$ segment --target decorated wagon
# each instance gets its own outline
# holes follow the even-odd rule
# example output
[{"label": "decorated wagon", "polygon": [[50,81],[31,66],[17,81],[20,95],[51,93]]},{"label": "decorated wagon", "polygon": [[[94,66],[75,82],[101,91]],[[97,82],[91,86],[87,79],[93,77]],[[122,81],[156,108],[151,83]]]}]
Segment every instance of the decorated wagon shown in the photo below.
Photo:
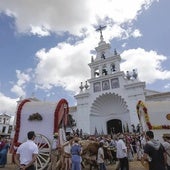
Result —
[{"label": "decorated wagon", "polygon": [[152,130],[154,133],[155,139],[157,139],[162,142],[163,141],[162,138],[163,135],[169,133],[170,129],[170,102],[168,101],[147,101],[147,103],[145,103],[142,101],[138,101],[137,105],[136,107],[139,120],[140,123],[142,128],[142,131]]},{"label": "decorated wagon", "polygon": [[22,143],[27,140],[27,132],[30,131],[35,131],[36,135],[35,142],[38,146],[39,150],[39,154],[38,155],[36,163],[35,161],[36,170],[41,170],[46,169],[46,168],[50,161],[51,146],[54,134],[58,132],[60,128],[65,126],[67,122],[67,118],[69,109],[68,103],[65,99],[61,99],[59,102],[55,103],[47,102],[43,102],[38,100],[28,99],[23,99],[18,105],[16,114],[15,127],[14,137],[13,139],[12,148],[16,148],[17,147]]}]

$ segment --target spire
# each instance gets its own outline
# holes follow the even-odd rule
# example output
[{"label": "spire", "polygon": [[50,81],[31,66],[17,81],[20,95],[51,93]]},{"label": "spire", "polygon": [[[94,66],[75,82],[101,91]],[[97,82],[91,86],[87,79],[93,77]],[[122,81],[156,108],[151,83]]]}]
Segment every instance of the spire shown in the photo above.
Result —
[{"label": "spire", "polygon": [[99,28],[96,29],[96,31],[100,31],[100,40],[103,41],[103,37],[102,30],[103,30],[107,27],[105,26],[101,26],[100,24]]},{"label": "spire", "polygon": [[116,49],[114,49],[114,55],[116,56],[118,54]]},{"label": "spire", "polygon": [[82,92],[84,87],[83,84],[83,83],[82,81],[80,86],[81,87],[79,87]]}]

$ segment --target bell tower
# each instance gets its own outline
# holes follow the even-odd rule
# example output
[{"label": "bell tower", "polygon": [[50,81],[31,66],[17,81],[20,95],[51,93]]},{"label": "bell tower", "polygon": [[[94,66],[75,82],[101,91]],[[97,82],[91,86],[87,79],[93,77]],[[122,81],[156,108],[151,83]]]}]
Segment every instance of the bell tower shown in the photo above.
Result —
[{"label": "bell tower", "polygon": [[114,54],[111,54],[111,48],[110,44],[105,42],[103,37],[102,30],[105,29],[106,26],[102,27],[101,25],[97,30],[98,31],[100,31],[100,42],[98,43],[98,47],[95,48],[97,54],[95,60],[93,59],[93,55],[91,59],[91,64],[89,64],[89,65],[91,69],[91,78],[95,77],[99,77],[101,76],[115,73],[116,71],[120,71],[120,57],[117,53],[116,49],[114,50]]},{"label": "bell tower", "polygon": [[[94,90],[94,92],[100,91],[104,90],[109,90],[110,88],[109,84],[111,84],[107,81],[104,81],[102,85],[98,85],[100,84],[95,82],[103,79],[109,78],[114,75],[122,73],[121,71],[120,73],[120,66],[121,58],[119,54],[117,53],[116,49],[114,49],[114,53],[111,52],[111,48],[110,44],[105,42],[103,37],[102,30],[103,30],[107,27],[105,26],[99,26],[99,28],[95,31],[100,31],[100,41],[95,49],[96,51],[96,58],[94,59],[93,55],[91,58],[91,63],[89,63],[89,66],[91,70],[91,78],[89,81],[89,82],[91,86]],[[108,83],[108,88],[107,86]],[[116,83],[116,80],[115,81]],[[113,86],[113,83],[112,84]]]},{"label": "bell tower", "polygon": [[78,128],[82,128],[86,132],[93,135],[96,128],[99,133],[109,134],[112,128],[116,132],[122,132],[125,128],[123,127],[131,127],[131,124],[138,122],[138,118],[136,112],[136,101],[140,100],[144,100],[144,93],[145,83],[138,80],[136,71],[131,72],[127,71],[126,74],[120,70],[121,57],[120,57],[115,48],[112,52],[110,44],[105,42],[103,36],[102,32],[107,26],[100,26],[96,31],[100,31],[100,40],[97,47],[95,49],[96,53],[95,57],[91,56],[91,62],[88,64],[90,68],[91,74],[90,78],[83,85],[82,81],[80,87],[80,92],[75,97],[77,101],[77,111],[74,116],[77,121],[76,123]]}]

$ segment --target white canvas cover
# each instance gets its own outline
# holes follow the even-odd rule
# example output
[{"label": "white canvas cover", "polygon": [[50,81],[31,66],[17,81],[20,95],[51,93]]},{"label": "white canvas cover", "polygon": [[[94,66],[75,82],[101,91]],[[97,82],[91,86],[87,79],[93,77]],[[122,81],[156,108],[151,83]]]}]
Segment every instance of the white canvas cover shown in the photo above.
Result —
[{"label": "white canvas cover", "polygon": [[[41,137],[43,137],[39,139],[42,141],[37,141],[40,143],[47,142],[43,140],[46,139],[42,136],[44,136],[48,139],[51,144],[54,138],[54,134],[58,133],[61,126],[65,128],[67,124],[67,120],[69,109],[68,103],[67,100],[63,99],[59,100],[59,101],[54,103],[52,102],[47,102],[36,100],[29,99],[25,99],[20,101],[17,107],[16,117],[15,124],[15,128],[14,137],[12,141],[11,148],[11,152],[15,152],[17,147],[22,143],[27,140],[27,134],[29,131],[33,131]],[[60,132],[59,135],[61,134]]]}]

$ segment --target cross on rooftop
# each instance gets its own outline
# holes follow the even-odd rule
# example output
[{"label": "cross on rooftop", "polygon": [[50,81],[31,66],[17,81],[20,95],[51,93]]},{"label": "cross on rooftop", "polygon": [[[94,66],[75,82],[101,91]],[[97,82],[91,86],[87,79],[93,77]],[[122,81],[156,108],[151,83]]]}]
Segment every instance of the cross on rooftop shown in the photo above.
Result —
[{"label": "cross on rooftop", "polygon": [[99,28],[96,29],[96,31],[100,31],[100,39],[103,40],[102,30],[103,30],[107,27],[105,26],[101,26],[100,24]]}]

